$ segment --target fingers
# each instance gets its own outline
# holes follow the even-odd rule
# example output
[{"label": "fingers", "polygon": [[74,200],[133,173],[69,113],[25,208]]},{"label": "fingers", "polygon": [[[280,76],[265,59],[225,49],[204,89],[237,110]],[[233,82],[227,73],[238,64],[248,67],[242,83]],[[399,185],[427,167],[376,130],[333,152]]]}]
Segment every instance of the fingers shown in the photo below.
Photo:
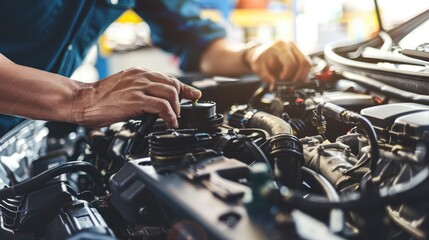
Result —
[{"label": "fingers", "polygon": [[198,100],[202,95],[201,91],[188,85],[181,83],[180,84],[180,96],[183,98],[193,100]]},{"label": "fingers", "polygon": [[173,87],[177,90],[178,93],[180,93],[181,82],[177,79],[175,77],[169,76],[156,72],[150,72],[151,74],[151,79],[152,81],[164,84],[169,85]]},{"label": "fingers", "polygon": [[[146,87],[142,92],[146,95],[145,98],[146,100],[141,113],[145,112],[158,114],[160,118],[164,120],[168,128],[177,128],[178,126],[177,117],[180,116],[180,107],[179,92],[175,88],[170,85],[155,82]],[[199,99],[202,96],[200,91],[185,84],[180,83],[180,95],[188,99],[195,100]]]},{"label": "fingers", "polygon": [[291,49],[295,57],[296,64],[297,68],[295,72],[293,77],[290,80],[294,82],[299,81],[304,81],[308,78],[308,74],[310,70],[311,66],[310,62],[307,59],[297,47],[293,44],[293,48]]},{"label": "fingers", "polygon": [[277,52],[277,56],[279,60],[281,65],[279,69],[280,69],[280,79],[285,80],[289,79],[295,74],[292,74],[296,71],[297,65],[297,58],[292,48],[288,45],[285,44],[287,43],[282,42],[284,44],[280,45],[280,49]]},{"label": "fingers", "polygon": [[270,45],[263,44],[260,48],[254,51],[253,50],[254,56],[250,57],[252,70],[260,76],[263,81],[267,83],[270,87],[272,89],[277,79],[289,81],[304,81],[308,78],[308,74],[311,66],[307,59],[296,46],[293,42],[276,41]]},{"label": "fingers", "polygon": [[173,110],[172,106],[168,100],[156,97],[145,95],[147,96],[141,97],[144,99],[144,103],[141,107],[140,115],[141,114],[145,113],[149,113],[158,114],[160,118],[164,120],[167,127],[172,128],[177,128],[178,126],[177,116],[175,112]]},{"label": "fingers", "polygon": [[159,98],[167,100],[176,116],[180,116],[180,104],[178,91],[173,86],[165,84],[154,82],[149,85],[143,89],[142,90],[143,93],[149,96],[153,96]]},{"label": "fingers", "polygon": [[202,92],[197,89],[185,84],[184,84],[174,77],[165,75],[157,72],[153,72],[142,68],[136,67],[150,74],[147,76],[149,77],[151,81],[169,85],[175,88],[182,98],[193,100],[197,100],[197,99],[201,98]]},{"label": "fingers", "polygon": [[299,81],[305,81],[307,78],[308,72],[310,69],[310,65],[306,58],[296,46],[293,42],[285,43],[287,42],[280,41],[275,44],[276,48],[277,48],[276,55],[278,58],[281,65],[281,72],[279,75],[281,80],[285,80],[294,82]]},{"label": "fingers", "polygon": [[139,67],[135,67],[120,72],[106,78],[83,89],[73,104],[72,110],[74,121],[82,125],[92,127],[101,127],[116,122],[121,121],[147,113],[151,113],[158,114],[165,122],[168,127],[174,128],[178,127],[177,118],[180,114],[180,101],[179,96],[195,100],[201,97],[201,92],[180,82],[176,79],[165,75],[147,70]]},{"label": "fingers", "polygon": [[258,70],[258,74],[261,78],[263,82],[265,82],[268,86],[270,91],[272,91],[274,88],[276,79],[274,75],[273,76],[269,69],[267,65],[265,64],[264,64],[260,66]]},{"label": "fingers", "polygon": [[[168,127],[174,128],[178,127],[177,118],[180,114],[180,101],[179,97],[194,100],[201,98],[202,92],[192,87],[182,83],[176,78],[159,73],[150,71],[145,69],[139,69],[144,72],[144,80],[148,80],[152,83],[143,86],[142,91],[144,94],[148,96],[149,103],[147,109],[149,109],[150,113],[157,113],[165,122]],[[168,104],[168,107],[165,105]]]},{"label": "fingers", "polygon": [[164,75],[156,72],[152,72],[153,74],[151,78],[154,82],[151,86],[147,88],[147,93],[152,96],[160,97],[169,101],[173,110],[176,115],[176,118],[180,116],[180,101],[179,97],[192,100],[198,100],[202,95],[201,91],[194,88],[188,85],[182,83],[177,79],[173,77]]}]

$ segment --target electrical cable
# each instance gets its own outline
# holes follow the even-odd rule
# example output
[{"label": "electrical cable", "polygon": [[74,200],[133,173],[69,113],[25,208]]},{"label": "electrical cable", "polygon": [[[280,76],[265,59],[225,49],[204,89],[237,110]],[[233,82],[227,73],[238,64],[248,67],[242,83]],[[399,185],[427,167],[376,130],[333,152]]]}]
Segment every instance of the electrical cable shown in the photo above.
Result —
[{"label": "electrical cable", "polygon": [[366,133],[367,136],[371,147],[371,152],[370,150],[371,155],[371,159],[370,166],[371,174],[374,175],[376,174],[377,164],[380,157],[379,149],[378,145],[377,136],[375,130],[369,120],[362,116],[357,114],[357,118],[358,122],[363,128]]},{"label": "electrical cable", "polygon": [[331,103],[322,103],[317,106],[316,114],[320,116],[324,114],[333,118],[339,121],[350,124],[356,124],[363,128],[367,136],[371,150],[370,152],[371,156],[370,170],[372,175],[375,175],[378,161],[380,157],[379,148],[377,139],[377,135],[370,121],[361,115],[352,111],[347,110],[341,107]]},{"label": "electrical cable", "polygon": [[0,190],[0,200],[13,197],[38,190],[44,187],[44,183],[62,174],[70,172],[82,171],[87,173],[92,176],[95,182],[100,188],[101,191],[105,190],[101,175],[97,169],[93,165],[86,162],[75,162],[71,162],[65,163],[47,170],[39,174],[34,177],[13,186],[6,188]]},{"label": "electrical cable", "polygon": [[349,200],[345,200],[338,202],[332,202],[324,197],[316,196],[318,197],[312,195],[304,198],[305,194],[296,191],[282,190],[281,204],[278,206],[287,206],[287,210],[291,207],[317,212],[321,211],[325,211],[336,208],[344,210],[365,210],[384,205],[403,204],[401,203],[416,201],[427,201],[429,193],[429,168],[427,167],[414,177],[414,181],[409,182],[391,187],[384,187],[379,190],[380,196],[381,197],[368,199],[362,199],[359,194],[349,194]]},{"label": "electrical cable", "polygon": [[263,162],[266,163],[270,173],[273,178],[274,178],[274,172],[270,163],[270,162],[266,156],[263,152],[251,139],[247,138],[242,138],[238,140],[246,145],[245,146],[250,150],[250,151],[253,156],[255,156],[255,159],[259,159],[259,162]]}]

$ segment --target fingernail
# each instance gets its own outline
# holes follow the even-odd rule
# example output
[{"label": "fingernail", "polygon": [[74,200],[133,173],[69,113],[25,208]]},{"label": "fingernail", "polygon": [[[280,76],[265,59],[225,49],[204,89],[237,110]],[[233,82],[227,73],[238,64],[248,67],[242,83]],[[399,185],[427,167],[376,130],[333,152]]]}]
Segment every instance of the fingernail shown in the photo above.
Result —
[{"label": "fingernail", "polygon": [[171,128],[178,128],[179,126],[177,120],[175,120],[172,125]]}]

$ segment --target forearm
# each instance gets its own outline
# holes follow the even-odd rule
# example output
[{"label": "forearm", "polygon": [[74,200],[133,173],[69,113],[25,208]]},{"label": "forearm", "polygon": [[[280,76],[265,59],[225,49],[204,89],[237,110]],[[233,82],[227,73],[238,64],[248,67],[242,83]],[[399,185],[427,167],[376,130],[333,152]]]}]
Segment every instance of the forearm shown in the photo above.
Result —
[{"label": "forearm", "polygon": [[20,116],[28,118],[57,121],[70,122],[74,122],[71,112],[74,95],[81,83],[69,79],[59,75],[27,67],[15,64],[0,54],[0,113]]},{"label": "forearm", "polygon": [[210,44],[207,48],[202,55],[200,65],[200,69],[204,74],[231,76],[239,76],[248,73],[251,71],[248,66],[245,65],[243,61],[243,52],[246,46],[242,44],[233,44],[224,39],[219,39]]}]

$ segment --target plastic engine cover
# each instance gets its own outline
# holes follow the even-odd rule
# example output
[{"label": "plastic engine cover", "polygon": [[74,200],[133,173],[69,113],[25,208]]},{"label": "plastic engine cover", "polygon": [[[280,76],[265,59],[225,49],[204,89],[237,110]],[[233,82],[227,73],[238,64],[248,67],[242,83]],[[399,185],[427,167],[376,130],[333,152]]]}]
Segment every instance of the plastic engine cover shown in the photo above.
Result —
[{"label": "plastic engine cover", "polygon": [[396,119],[392,127],[391,134],[393,142],[407,144],[421,140],[429,142],[429,111],[423,111],[425,112],[420,112],[412,114],[407,115]]},{"label": "plastic engine cover", "polygon": [[389,131],[393,124],[397,118],[418,112],[429,110],[429,106],[413,103],[393,103],[395,104],[381,105],[367,108],[363,109],[360,113],[367,118],[373,124],[379,138],[389,142],[390,136]]},{"label": "plastic engine cover", "polygon": [[61,209],[60,213],[50,225],[47,229],[46,238],[50,240],[63,239],[71,240],[84,239],[113,240],[116,238],[111,229],[107,225],[104,220],[95,208],[85,201],[79,200],[66,205]]}]

